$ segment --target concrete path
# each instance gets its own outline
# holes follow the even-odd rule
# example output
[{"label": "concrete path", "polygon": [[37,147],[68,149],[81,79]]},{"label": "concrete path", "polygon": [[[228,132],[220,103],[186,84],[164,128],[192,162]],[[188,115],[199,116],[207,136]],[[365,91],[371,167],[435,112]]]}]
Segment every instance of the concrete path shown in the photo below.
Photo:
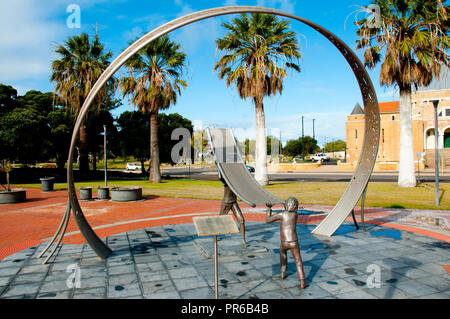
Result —
[{"label": "concrete path", "polygon": [[[70,224],[64,243],[47,265],[41,265],[42,259],[36,258],[56,229],[63,214],[67,195],[65,191],[43,193],[37,189],[29,189],[27,193],[29,201],[20,204],[0,206],[0,259],[0,298],[55,298],[60,299],[85,298],[127,298],[214,299],[213,239],[209,237],[197,237],[192,221],[193,216],[216,214],[220,207],[220,201],[159,198],[150,197],[139,203],[115,203],[108,201],[93,201],[81,203],[89,222],[112,249],[114,254],[105,260],[99,260],[77,231],[76,225]],[[309,206],[300,216],[297,228],[307,281],[311,285],[305,290],[299,289],[293,259],[289,253],[288,276],[282,281],[279,276],[279,225],[264,223],[265,215],[261,208],[254,209],[242,205],[247,222],[247,240],[250,245],[246,248],[240,247],[240,234],[223,236],[219,242],[219,298],[240,299],[354,298],[358,299],[433,298],[450,299],[450,248],[449,211],[433,211],[366,209],[367,232],[357,231],[349,219],[331,238],[311,235],[311,231],[324,217],[331,207]]]}]

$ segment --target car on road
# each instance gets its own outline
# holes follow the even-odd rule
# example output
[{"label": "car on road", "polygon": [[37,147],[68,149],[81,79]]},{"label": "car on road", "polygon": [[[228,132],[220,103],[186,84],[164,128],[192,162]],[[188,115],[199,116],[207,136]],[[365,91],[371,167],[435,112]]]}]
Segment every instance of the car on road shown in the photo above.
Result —
[{"label": "car on road", "polygon": [[142,170],[142,166],[138,163],[127,163],[126,166],[126,170]]},{"label": "car on road", "polygon": [[322,153],[317,153],[311,157],[313,163],[314,162],[320,162],[318,161],[322,162],[327,161],[327,162],[330,161],[330,156],[329,158],[326,154]]},{"label": "car on road", "polygon": [[251,166],[247,165],[246,164],[246,168],[247,168],[249,172],[255,172],[255,168]]}]

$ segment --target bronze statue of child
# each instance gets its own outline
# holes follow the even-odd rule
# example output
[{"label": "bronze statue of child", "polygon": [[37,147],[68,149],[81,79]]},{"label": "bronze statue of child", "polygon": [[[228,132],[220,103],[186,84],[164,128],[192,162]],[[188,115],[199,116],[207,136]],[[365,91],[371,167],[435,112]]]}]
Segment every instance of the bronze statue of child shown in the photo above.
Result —
[{"label": "bronze statue of child", "polygon": [[224,186],[224,199],[223,197],[220,213],[220,215],[224,215],[228,214],[230,209],[238,222],[239,222],[242,241],[242,246],[247,247],[245,239],[245,220],[242,212],[237,202],[237,197],[235,194],[221,177],[220,179]]},{"label": "bronze statue of child", "polygon": [[266,213],[266,222],[271,223],[276,221],[280,221],[280,240],[281,238],[280,253],[281,279],[284,279],[287,268],[287,251],[290,250],[296,264],[298,278],[300,282],[300,286],[302,289],[306,288],[305,278],[298,240],[296,229],[298,216],[297,212],[298,206],[297,198],[291,197],[286,200],[285,207],[286,210],[272,216],[272,204],[268,203],[266,204],[267,208]]}]

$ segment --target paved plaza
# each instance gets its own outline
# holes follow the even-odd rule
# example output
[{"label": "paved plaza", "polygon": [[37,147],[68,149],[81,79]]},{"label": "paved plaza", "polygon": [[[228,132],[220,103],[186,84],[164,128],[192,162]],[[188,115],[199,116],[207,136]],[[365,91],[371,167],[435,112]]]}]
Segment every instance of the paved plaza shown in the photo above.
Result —
[{"label": "paved plaza", "polygon": [[[287,278],[280,280],[279,239],[279,225],[250,220],[247,224],[247,248],[241,247],[239,234],[219,236],[219,297],[223,299],[363,299],[450,298],[450,243],[441,240],[410,232],[372,224],[367,224],[367,231],[356,230],[353,224],[346,222],[333,237],[314,236],[310,232],[316,225],[298,224],[297,228],[308,286],[305,290],[300,289],[292,257],[289,252]],[[87,244],[62,244],[48,264],[42,265],[42,259],[36,258],[47,244],[43,243],[22,250],[6,257],[0,263],[0,298],[103,299],[107,298],[156,299],[214,299],[214,268],[213,237],[197,237],[193,223],[185,223],[144,228],[108,236],[105,240],[114,253],[105,260],[100,260]]]}]

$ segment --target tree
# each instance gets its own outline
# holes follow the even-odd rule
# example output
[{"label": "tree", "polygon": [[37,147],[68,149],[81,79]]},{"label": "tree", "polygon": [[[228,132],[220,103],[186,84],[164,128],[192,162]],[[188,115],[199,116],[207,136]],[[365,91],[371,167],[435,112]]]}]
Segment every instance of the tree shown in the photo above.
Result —
[{"label": "tree", "polygon": [[127,111],[121,114],[116,120],[119,128],[119,138],[120,152],[123,157],[130,155],[137,159],[141,162],[142,172],[143,176],[146,173],[145,168],[145,161],[150,158],[150,141],[148,133],[149,131],[149,114],[136,111],[131,112]]},{"label": "tree", "polygon": [[17,104],[17,90],[12,87],[13,86],[9,86],[2,84],[0,84],[0,117],[7,112],[12,110]]},{"label": "tree", "polygon": [[49,128],[45,120],[47,118],[39,114],[31,108],[26,108],[18,107],[0,117],[0,158],[12,161],[18,160],[23,163],[30,164],[40,161],[45,161],[50,157],[49,150]]},{"label": "tree", "polygon": [[53,154],[56,160],[56,167],[61,169],[64,168],[68,155],[69,149],[74,123],[74,119],[72,115],[65,107],[59,107],[54,110],[48,114],[47,119],[48,124],[50,128],[50,140],[52,144]]},{"label": "tree", "polygon": [[[160,158],[161,162],[165,163],[176,164],[173,160],[171,155],[173,147],[180,141],[176,140],[172,140],[172,133],[175,129],[179,128],[183,128],[187,129],[192,137],[193,133],[193,126],[191,121],[183,117],[177,113],[167,114],[161,113],[158,120],[159,124],[160,136]],[[191,144],[191,160],[193,160],[194,155],[193,148],[193,144]]]},{"label": "tree", "polygon": [[[240,143],[239,144],[240,147],[243,153],[243,155],[251,155],[255,154],[256,146],[256,142],[255,140],[245,139],[245,141]],[[275,148],[276,146],[279,154],[280,143],[281,144],[280,140],[276,137],[271,135],[266,137],[266,145],[267,155],[275,155],[273,154],[272,153],[272,142]]]},{"label": "tree", "polygon": [[359,39],[357,43],[357,49],[364,49],[364,63],[369,68],[373,68],[382,61],[380,73],[380,84],[388,86],[396,85],[399,89],[400,99],[399,103],[400,119],[400,153],[398,187],[412,187],[416,185],[412,131],[411,90],[412,86],[426,86],[432,81],[433,77],[439,77],[441,63],[449,66],[448,53],[449,43],[448,30],[449,24],[447,15],[448,7],[443,5],[441,0],[376,0],[372,3],[380,8],[380,15],[376,17],[376,21],[365,19],[357,21]]},{"label": "tree", "polygon": [[29,91],[24,96],[17,96],[17,91],[10,86],[0,85],[0,95],[1,105],[6,106],[4,114],[0,114],[0,158],[7,158],[12,161],[20,161],[26,164],[30,164],[40,161],[46,161],[56,157],[57,167],[64,167],[64,163],[67,158],[68,148],[73,125],[73,118],[66,110],[66,108],[56,106],[60,102],[58,96],[54,96],[52,92],[43,93],[35,90]]},{"label": "tree", "polygon": [[[131,112],[127,111],[120,115],[116,121],[119,127],[120,148],[122,156],[131,155],[140,161],[143,169],[142,173],[144,174],[144,161],[150,158],[149,148],[150,142],[148,137],[149,127],[149,114],[136,111]],[[170,114],[159,113],[158,117],[159,129],[159,140],[160,144],[159,153],[161,162],[174,164],[171,157],[172,148],[178,141],[171,139],[172,133],[176,128],[187,128],[192,136],[193,126],[191,121],[176,113]]]},{"label": "tree", "polygon": [[127,67],[130,75],[123,78],[120,85],[124,96],[128,95],[132,97],[132,103],[137,107],[139,111],[150,113],[150,153],[151,157],[150,172],[150,181],[154,183],[161,183],[158,126],[158,115],[160,110],[166,109],[177,102],[177,98],[181,93],[181,87],[187,87],[187,82],[181,78],[185,67],[186,54],[180,51],[180,45],[171,41],[167,36],[163,36],[150,43],[125,63]]},{"label": "tree", "polygon": [[[83,33],[69,38],[63,45],[57,45],[55,52],[60,57],[52,62],[52,70],[51,81],[55,83],[55,91],[63,100],[73,114],[77,117],[80,110],[91,89],[104,70],[108,67],[112,53],[104,49],[97,34],[91,43],[88,34]],[[86,119],[83,119],[79,132],[80,171],[84,173],[89,170],[88,147],[88,138],[85,123]],[[111,95],[112,88],[115,80],[112,78],[107,85],[102,88],[96,98],[96,103],[99,107],[104,100],[108,99]]]},{"label": "tree", "polygon": [[346,145],[345,141],[339,139],[334,141],[326,143],[324,147],[324,152],[334,152],[345,151],[346,147]]},{"label": "tree", "polygon": [[56,98],[52,92],[43,93],[35,90],[27,91],[24,96],[18,96],[16,101],[17,101],[18,106],[35,110],[40,115],[46,116],[48,114],[54,109],[54,102],[59,102],[58,96]]},{"label": "tree", "polygon": [[256,119],[256,164],[255,177],[257,181],[263,185],[268,184],[267,165],[267,151],[265,125],[265,118],[263,100],[265,96],[272,96],[283,91],[283,80],[286,76],[288,69],[300,72],[300,67],[295,62],[301,57],[294,32],[288,31],[289,21],[281,21],[273,15],[254,13],[249,17],[244,14],[234,19],[229,23],[222,24],[227,31],[224,37],[216,40],[217,48],[225,52],[214,68],[220,79],[226,79],[227,87],[235,83],[239,96],[243,99],[252,98],[255,107]]},{"label": "tree", "polygon": [[[296,156],[302,155],[303,140],[301,136],[300,138],[292,140],[287,141],[287,142],[282,151],[283,154],[286,155],[295,157]],[[317,148],[317,141],[311,137],[309,136],[305,136],[304,139],[305,154],[310,154],[315,153],[315,152]]]},{"label": "tree", "polygon": [[87,145],[88,152],[91,156],[92,169],[95,170],[97,169],[97,154],[103,150],[104,146],[104,126],[106,126],[107,134],[107,142],[114,150],[114,143],[111,143],[114,139],[117,134],[117,129],[114,123],[114,119],[110,112],[103,106],[95,112],[88,115],[86,122],[86,126],[87,134],[89,138]]}]

